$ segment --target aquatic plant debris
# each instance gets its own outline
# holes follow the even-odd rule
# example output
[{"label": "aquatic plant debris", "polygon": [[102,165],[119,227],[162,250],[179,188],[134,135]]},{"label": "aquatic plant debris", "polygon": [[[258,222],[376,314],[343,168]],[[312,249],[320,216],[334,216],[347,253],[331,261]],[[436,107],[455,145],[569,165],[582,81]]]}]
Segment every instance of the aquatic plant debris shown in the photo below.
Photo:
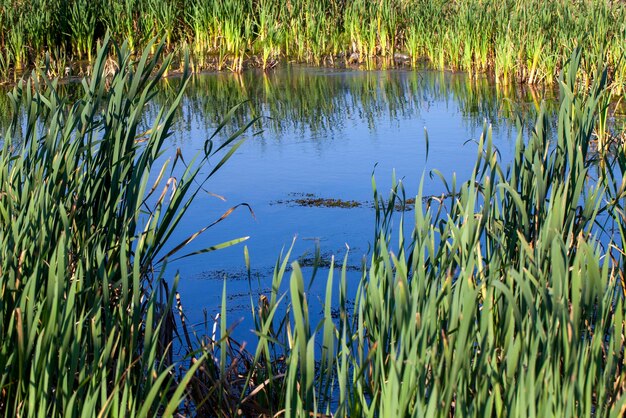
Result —
[{"label": "aquatic plant debris", "polygon": [[[273,205],[285,205],[307,207],[330,208],[352,209],[355,208],[374,208],[374,203],[370,201],[345,200],[340,198],[324,198],[311,193],[292,193],[289,195],[294,197],[290,199],[278,200],[269,203]],[[396,202],[395,210],[413,210],[415,203],[415,198],[408,198],[403,202]],[[423,200],[426,201],[428,197]]]}]

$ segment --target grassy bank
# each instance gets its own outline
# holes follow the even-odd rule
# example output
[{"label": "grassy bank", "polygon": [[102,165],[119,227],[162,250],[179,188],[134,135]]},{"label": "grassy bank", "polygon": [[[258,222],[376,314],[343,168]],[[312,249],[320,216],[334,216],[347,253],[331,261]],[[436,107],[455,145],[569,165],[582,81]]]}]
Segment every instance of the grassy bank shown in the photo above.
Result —
[{"label": "grassy bank", "polygon": [[5,78],[30,66],[46,67],[51,76],[90,71],[87,63],[69,70],[71,61],[91,60],[97,41],[108,31],[117,39],[128,39],[131,48],[140,49],[153,37],[165,38],[168,48],[186,46],[192,51],[194,68],[198,70],[209,68],[240,70],[247,64],[270,69],[279,59],[330,65],[360,64],[366,67],[393,65],[394,60],[416,66],[422,58],[427,58],[434,67],[472,72],[493,72],[500,82],[553,83],[575,45],[589,52],[581,67],[584,78],[593,75],[593,64],[602,60],[608,64],[610,77],[616,81],[615,88],[622,92],[626,78],[626,67],[619,62],[626,49],[626,4],[599,0],[566,1],[512,0],[463,0],[452,2],[444,0],[198,0],[191,2],[176,0],[117,0],[109,2],[98,0],[35,0],[28,2],[17,0],[1,0],[0,5],[0,74]]}]

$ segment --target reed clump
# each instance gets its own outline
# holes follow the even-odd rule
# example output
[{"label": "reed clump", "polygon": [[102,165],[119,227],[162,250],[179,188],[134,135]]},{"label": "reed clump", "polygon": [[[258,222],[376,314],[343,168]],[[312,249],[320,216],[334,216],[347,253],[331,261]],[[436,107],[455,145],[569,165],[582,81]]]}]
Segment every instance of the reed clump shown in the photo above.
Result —
[{"label": "reed clump", "polygon": [[[134,59],[127,44],[119,46],[105,38],[96,58],[92,76],[83,80],[78,100],[71,100],[60,92],[57,81],[40,82],[37,76],[17,84],[9,96],[14,114],[13,121],[0,140],[0,417],[173,416],[179,408],[188,382],[198,365],[180,374],[176,369],[172,348],[177,333],[172,310],[176,278],[165,277],[165,264],[182,250],[196,235],[173,247],[169,238],[204,180],[198,176],[199,167],[189,166],[181,176],[173,176],[173,167],[181,164],[180,158],[164,161],[163,149],[189,76],[185,75],[173,99],[151,120],[146,120],[143,112],[172,58],[163,56],[165,44],[148,43],[145,51]],[[115,59],[117,72],[106,77],[106,62]],[[204,250],[227,246],[237,240]],[[228,160],[228,152],[216,167]],[[202,156],[202,161],[220,150]]]},{"label": "reed clump", "polygon": [[34,66],[47,69],[54,75],[90,72],[89,65],[74,66],[69,63],[84,60],[90,61],[97,42],[109,31],[117,40],[126,39],[133,50],[141,50],[153,36],[165,39],[168,48],[189,47],[192,52],[192,65],[197,71],[208,68],[241,71],[246,64],[270,69],[281,59],[324,65],[360,64],[367,68],[397,64],[418,66],[425,57],[435,68],[494,73],[500,83],[554,83],[574,47],[581,47],[589,53],[581,65],[581,77],[589,82],[596,62],[605,60],[614,90],[622,93],[626,79],[626,66],[619,64],[626,49],[626,5],[620,1],[588,0],[575,1],[505,0],[462,0],[453,2],[442,0],[202,0],[191,2],[176,0],[94,0],[35,0],[31,1],[1,0],[0,5],[0,74],[6,79],[17,76],[25,68]]}]

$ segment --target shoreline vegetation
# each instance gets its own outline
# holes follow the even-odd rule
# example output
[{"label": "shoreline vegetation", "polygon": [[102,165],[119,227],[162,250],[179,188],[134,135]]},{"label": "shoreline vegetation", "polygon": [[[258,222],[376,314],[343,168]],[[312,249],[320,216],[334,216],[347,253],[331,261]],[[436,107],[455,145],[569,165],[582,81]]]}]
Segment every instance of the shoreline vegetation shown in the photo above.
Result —
[{"label": "shoreline vegetation", "polygon": [[[606,67],[599,66],[588,89],[576,76],[584,60],[580,49],[575,49],[561,76],[557,132],[551,136],[547,114],[541,110],[532,129],[519,127],[513,162],[503,166],[486,123],[477,146],[476,163],[468,180],[440,179],[445,195],[425,201],[418,190],[413,212],[393,213],[408,202],[402,184],[394,182],[386,198],[372,179],[375,215],[373,250],[363,264],[357,293],[347,292],[348,257],[324,263],[328,276],[316,278],[316,262],[309,278],[288,251],[277,259],[270,291],[250,300],[254,342],[247,347],[231,339],[225,280],[221,310],[203,335],[195,335],[186,325],[182,303],[176,292],[177,275],[166,270],[167,261],[242,243],[245,236],[186,255],[184,245],[215,224],[208,225],[179,244],[168,240],[194,196],[239,147],[245,126],[216,149],[209,139],[196,162],[175,178],[174,166],[185,163],[176,156],[157,167],[189,76],[187,72],[171,102],[157,114],[150,130],[141,128],[141,115],[171,60],[162,44],[151,44],[135,59],[127,47],[104,40],[90,79],[83,79],[81,99],[71,101],[60,94],[56,82],[21,81],[13,90],[14,125],[3,134],[0,169],[0,415],[6,417],[286,416],[499,416],[620,417],[626,410],[625,302],[626,228],[626,154],[623,142],[601,147],[603,115],[611,100]],[[311,314],[308,281],[327,280],[320,322]],[[108,80],[104,63],[114,55],[119,70]],[[207,178],[200,178],[198,167],[209,159],[216,163]],[[174,346],[187,354],[182,359],[174,355]],[[23,133],[14,137],[16,124],[23,124]],[[407,221],[414,225],[409,236],[404,234]],[[153,171],[160,173],[155,182],[147,180]],[[251,287],[249,256],[244,252]]]},{"label": "shoreline vegetation", "polygon": [[[158,166],[189,76],[186,72],[175,94],[146,127],[143,118],[146,104],[157,95],[157,86],[173,57],[163,55],[164,44],[152,44],[135,60],[125,44],[120,46],[105,38],[96,58],[92,77],[83,79],[79,96],[63,96],[56,80],[40,82],[35,78],[19,82],[9,95],[14,110],[12,125],[0,136],[0,417],[71,417],[88,416],[137,417],[172,416],[180,408],[187,384],[207,357],[202,353],[196,357],[197,364],[181,372],[176,367],[172,345],[177,331],[174,313],[177,275],[165,276],[166,261],[190,255],[184,253],[187,243],[229,215],[230,211],[179,244],[169,239],[191,201],[212,174],[200,179],[199,168],[210,157],[219,167],[226,162],[238,145],[235,135],[214,148],[209,139],[203,155],[179,177],[173,177],[174,168],[184,163],[178,154]],[[119,71],[107,79],[105,63],[114,58]],[[207,252],[243,241],[244,237],[201,250]]]},{"label": "shoreline vegetation", "polygon": [[[14,82],[30,69],[38,68],[51,77],[79,77],[91,74],[97,45],[107,32],[118,41],[127,40],[131,51],[140,52],[152,38],[164,39],[166,50],[178,53],[181,70],[183,50],[189,52],[192,71],[221,70],[240,72],[247,66],[269,70],[282,60],[338,67],[386,68],[398,65],[413,67],[427,64],[433,68],[465,71],[470,74],[487,73],[494,75],[498,83],[554,84],[574,48],[579,47],[587,52],[579,70],[583,81],[590,86],[596,62],[605,62],[612,91],[622,95],[626,84],[626,67],[622,60],[626,47],[626,4],[621,1],[589,0],[570,1],[512,0],[286,0],[199,0],[192,2],[177,0],[31,0],[0,0],[0,80]],[[110,60],[107,72],[115,72],[115,60]]]}]

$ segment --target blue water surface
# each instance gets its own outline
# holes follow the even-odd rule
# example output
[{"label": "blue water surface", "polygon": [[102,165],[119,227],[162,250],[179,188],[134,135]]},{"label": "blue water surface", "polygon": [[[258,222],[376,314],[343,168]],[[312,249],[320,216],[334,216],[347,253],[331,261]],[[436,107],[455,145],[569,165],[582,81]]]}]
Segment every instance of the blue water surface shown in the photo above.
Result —
[{"label": "blue water surface", "polygon": [[[402,182],[408,197],[415,197],[422,179],[424,195],[439,195],[445,191],[442,182],[429,174],[436,167],[449,182],[456,175],[459,184],[470,176],[478,151],[476,143],[486,125],[493,129],[493,140],[505,163],[510,161],[518,131],[517,118],[532,122],[545,92],[498,86],[485,77],[472,78],[465,74],[429,71],[360,71],[286,66],[267,74],[252,71],[241,74],[206,74],[195,76],[187,89],[169,146],[170,157],[179,147],[187,162],[204,149],[205,143],[232,106],[247,100],[214,140],[214,148],[256,116],[260,119],[242,136],[247,138],[228,163],[205,184],[207,191],[224,198],[201,192],[171,241],[170,247],[218,219],[233,206],[246,202],[254,213],[241,206],[224,220],[201,235],[186,248],[185,252],[195,251],[239,237],[250,237],[246,242],[229,248],[169,263],[167,276],[171,279],[177,271],[180,276],[179,290],[190,323],[202,323],[204,310],[210,318],[220,311],[224,280],[227,287],[228,322],[242,321],[235,333],[243,338],[251,327],[250,319],[251,299],[256,302],[260,294],[269,294],[273,269],[278,257],[293,245],[292,258],[308,266],[318,245],[325,263],[335,256],[340,265],[349,248],[349,291],[354,292],[361,276],[360,265],[368,257],[374,238],[374,220],[372,178],[374,174],[379,193],[385,196],[390,192],[393,175]],[[303,206],[295,200],[314,198],[337,199],[356,202],[361,206],[350,208]],[[322,268],[310,291],[311,300],[321,299],[328,270]],[[153,111],[170,99],[179,80],[165,81]],[[244,261],[244,244],[249,251],[251,286]],[[205,176],[220,159],[213,159],[202,170]],[[313,316],[322,308],[312,307]],[[304,268],[305,275],[311,273],[311,268]]]}]

